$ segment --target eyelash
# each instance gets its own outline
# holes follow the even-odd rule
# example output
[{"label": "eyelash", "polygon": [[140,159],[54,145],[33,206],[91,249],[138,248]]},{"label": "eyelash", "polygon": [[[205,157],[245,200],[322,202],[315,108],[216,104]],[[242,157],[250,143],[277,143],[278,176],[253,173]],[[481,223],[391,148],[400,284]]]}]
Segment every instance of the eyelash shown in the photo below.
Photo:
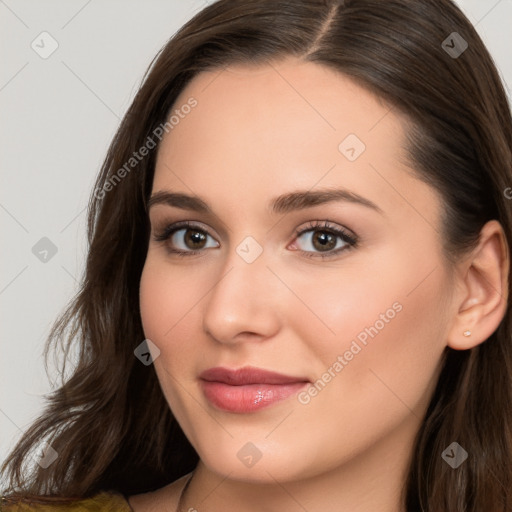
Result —
[{"label": "eyelash", "polygon": [[[310,231],[322,231],[336,236],[342,239],[348,245],[326,253],[306,251],[300,250],[306,257],[326,259],[337,256],[341,252],[355,248],[358,244],[358,239],[343,229],[332,225],[327,220],[322,222],[318,221],[310,221],[305,228],[297,229],[294,234],[296,238]],[[166,242],[175,232],[184,228],[193,229],[201,232],[210,236],[207,231],[190,221],[180,221],[164,228],[161,232],[154,235],[154,240],[158,242]],[[193,256],[205,250],[193,250],[185,251],[168,248],[169,252],[181,257]]]}]

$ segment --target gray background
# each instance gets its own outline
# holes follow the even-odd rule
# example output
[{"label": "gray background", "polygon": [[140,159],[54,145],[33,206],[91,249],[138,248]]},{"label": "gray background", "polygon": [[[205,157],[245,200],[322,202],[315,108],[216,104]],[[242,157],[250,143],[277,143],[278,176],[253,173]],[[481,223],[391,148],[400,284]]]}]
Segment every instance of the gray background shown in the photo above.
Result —
[{"label": "gray background", "polygon": [[[50,326],[77,289],[85,259],[86,206],[90,192],[111,138],[130,103],[151,60],[164,43],[181,25],[209,2],[202,0],[153,0],[144,2],[132,0],[0,0],[0,37],[3,50],[0,71],[0,136],[1,166],[0,219],[3,236],[0,282],[1,333],[0,384],[0,462],[17,438],[38,414],[44,404],[43,395],[59,384],[50,365],[51,381],[47,378],[43,364],[42,351]],[[459,4],[474,24],[494,57],[510,95],[512,84],[512,0],[458,0]],[[33,248],[44,237],[50,239],[58,251],[45,253],[44,241],[34,255]],[[46,30],[58,44],[56,51],[44,60],[37,52],[50,51],[53,40],[40,34]]]}]

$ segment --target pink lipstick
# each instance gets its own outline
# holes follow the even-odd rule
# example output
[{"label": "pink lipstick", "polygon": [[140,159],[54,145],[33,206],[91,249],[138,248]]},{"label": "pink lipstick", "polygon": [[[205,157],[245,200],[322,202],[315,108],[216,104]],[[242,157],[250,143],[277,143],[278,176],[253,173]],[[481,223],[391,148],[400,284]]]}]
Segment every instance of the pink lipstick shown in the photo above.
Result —
[{"label": "pink lipstick", "polygon": [[246,413],[256,411],[274,404],[287,398],[296,393],[310,382],[307,378],[289,376],[252,367],[245,367],[235,370],[219,367],[215,367],[202,372],[199,377],[203,392],[210,403],[221,410],[238,413]]}]

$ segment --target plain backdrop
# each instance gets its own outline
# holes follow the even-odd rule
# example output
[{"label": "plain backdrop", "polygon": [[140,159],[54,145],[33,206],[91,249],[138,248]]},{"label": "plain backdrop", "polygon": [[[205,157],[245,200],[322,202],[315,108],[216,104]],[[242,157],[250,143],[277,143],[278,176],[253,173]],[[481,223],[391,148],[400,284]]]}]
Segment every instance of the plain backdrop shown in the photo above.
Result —
[{"label": "plain backdrop", "polygon": [[[84,265],[86,250],[86,206],[93,183],[111,139],[131,101],[152,58],[179,27],[209,2],[205,0],[45,0],[0,0],[0,36],[2,51],[0,71],[0,144],[1,158],[0,219],[3,237],[1,255],[0,294],[1,321],[0,394],[0,462],[16,440],[42,410],[45,393],[60,382],[50,382],[44,368],[42,352],[50,326],[76,291]],[[459,0],[459,5],[475,25],[494,58],[509,93],[512,85],[512,0]]]}]

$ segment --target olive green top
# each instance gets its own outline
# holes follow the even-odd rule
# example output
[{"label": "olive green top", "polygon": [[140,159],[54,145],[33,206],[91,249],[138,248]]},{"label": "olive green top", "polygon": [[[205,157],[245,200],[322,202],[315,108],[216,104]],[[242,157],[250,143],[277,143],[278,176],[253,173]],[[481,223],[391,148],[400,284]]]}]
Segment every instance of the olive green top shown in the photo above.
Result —
[{"label": "olive green top", "polygon": [[89,498],[75,501],[65,504],[53,504],[49,503],[43,504],[27,501],[19,501],[13,502],[15,499],[2,498],[0,501],[0,512],[28,512],[32,511],[49,512],[53,511],[58,512],[133,512],[127,500],[122,494],[113,491],[109,492],[103,491]]}]

